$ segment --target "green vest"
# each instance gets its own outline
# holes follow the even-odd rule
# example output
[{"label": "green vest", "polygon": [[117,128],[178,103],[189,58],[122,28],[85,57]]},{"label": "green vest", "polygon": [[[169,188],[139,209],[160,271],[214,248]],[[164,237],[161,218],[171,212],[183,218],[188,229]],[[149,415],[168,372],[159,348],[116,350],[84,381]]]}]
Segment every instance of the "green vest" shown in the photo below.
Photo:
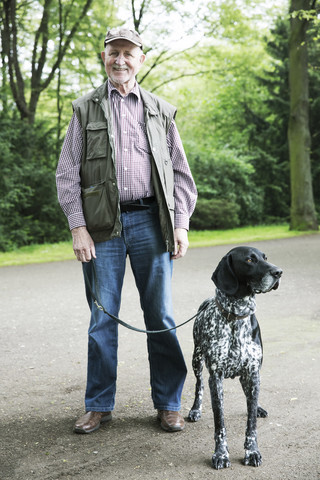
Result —
[{"label": "green vest", "polygon": [[[115,152],[114,137],[109,100],[107,96],[107,81],[92,92],[74,101],[72,105],[82,127],[83,143],[83,153],[80,172],[81,180],[83,210],[89,232],[95,242],[102,242],[121,235],[120,207],[115,165]],[[175,116],[177,110],[167,102],[139,87],[144,106],[147,135],[152,153],[151,166],[152,181],[156,198],[159,206],[159,214],[162,233],[168,251],[174,251],[174,198],[173,194],[174,186],[173,168],[166,140],[166,136],[172,120]]]}]

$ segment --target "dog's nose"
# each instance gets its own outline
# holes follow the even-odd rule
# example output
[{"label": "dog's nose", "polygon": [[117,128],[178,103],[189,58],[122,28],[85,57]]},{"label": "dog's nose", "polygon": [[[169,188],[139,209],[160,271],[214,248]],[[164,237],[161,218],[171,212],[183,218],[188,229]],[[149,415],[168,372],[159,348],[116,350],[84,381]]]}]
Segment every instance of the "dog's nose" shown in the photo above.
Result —
[{"label": "dog's nose", "polygon": [[276,268],[271,271],[272,276],[274,276],[276,278],[280,278],[282,276],[283,270],[279,268]]}]

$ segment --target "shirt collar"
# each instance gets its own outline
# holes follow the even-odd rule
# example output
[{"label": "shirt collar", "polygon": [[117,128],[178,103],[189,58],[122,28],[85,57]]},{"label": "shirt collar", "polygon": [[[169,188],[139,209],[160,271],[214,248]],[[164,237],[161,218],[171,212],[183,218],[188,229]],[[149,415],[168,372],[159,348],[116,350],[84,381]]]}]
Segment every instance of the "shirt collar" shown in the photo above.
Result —
[{"label": "shirt collar", "polygon": [[[120,95],[122,98],[123,96],[111,82],[108,78],[108,96],[110,96],[116,94]],[[129,93],[127,96],[131,94],[134,94],[137,98],[139,102],[141,99],[140,90],[137,82],[135,82],[135,84],[133,88]]]}]

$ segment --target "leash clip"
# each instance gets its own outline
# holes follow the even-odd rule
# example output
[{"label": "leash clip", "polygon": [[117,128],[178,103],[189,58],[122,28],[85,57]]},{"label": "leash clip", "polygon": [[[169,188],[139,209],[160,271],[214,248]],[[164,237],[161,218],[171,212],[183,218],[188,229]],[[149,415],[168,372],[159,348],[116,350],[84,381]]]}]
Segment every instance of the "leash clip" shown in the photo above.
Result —
[{"label": "leash clip", "polygon": [[103,311],[103,307],[96,301],[98,300],[94,300],[94,303],[99,310]]}]

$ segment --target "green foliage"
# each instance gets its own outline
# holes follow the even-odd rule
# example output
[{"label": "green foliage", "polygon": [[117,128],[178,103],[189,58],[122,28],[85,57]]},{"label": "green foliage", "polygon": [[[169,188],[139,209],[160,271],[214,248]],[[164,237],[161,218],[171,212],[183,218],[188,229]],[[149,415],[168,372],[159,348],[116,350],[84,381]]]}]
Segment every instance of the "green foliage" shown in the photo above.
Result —
[{"label": "green foliage", "polygon": [[0,250],[6,251],[18,247],[34,243],[53,242],[68,239],[68,233],[64,219],[57,201],[55,182],[55,174],[56,154],[50,135],[41,124],[31,126],[27,122],[14,118],[0,117],[0,168],[2,174],[0,178],[0,209],[1,213],[0,228]]},{"label": "green foliage", "polygon": [[[246,108],[244,112],[245,120],[251,125],[248,145],[255,159],[253,163],[255,170],[255,183],[263,188],[265,193],[265,215],[267,219],[273,216],[284,218],[289,218],[290,200],[290,187],[289,156],[287,134],[289,115],[289,85],[288,48],[289,26],[288,21],[279,17],[266,44],[268,52],[271,58],[270,66],[258,78],[260,85],[267,90],[267,96],[261,99],[261,103],[253,108]],[[315,25],[309,36],[308,46],[309,54],[309,75],[310,109],[309,125],[312,138],[311,159],[315,202],[320,209],[320,138],[319,134],[320,110],[320,44],[312,39],[320,33],[319,25]]]},{"label": "green foliage", "polygon": [[[210,2],[203,0],[197,3],[197,9],[183,0],[171,3],[166,0],[126,1],[122,5],[127,18],[117,19],[117,5],[113,2],[92,2],[85,18],[76,24],[87,0],[45,2],[48,13],[48,36],[45,64],[41,78],[43,86],[59,55],[59,41],[62,48],[73,28],[77,25],[74,35],[47,87],[42,90],[37,107],[35,128],[30,127],[12,117],[15,107],[9,81],[7,58],[2,52],[0,97],[2,116],[0,120],[1,167],[0,192],[0,237],[2,249],[38,242],[62,240],[69,237],[65,220],[56,201],[54,173],[61,138],[72,113],[71,100],[100,84],[105,76],[100,56],[105,31],[114,25],[137,26],[144,39],[148,57],[138,77],[145,87],[178,106],[177,123],[199,192],[199,200],[192,222],[193,228],[223,228],[289,219],[290,187],[287,133],[289,104],[288,83],[288,19],[283,11],[267,39],[263,37],[271,21],[283,2],[253,2],[249,0]],[[320,54],[319,25],[315,23],[309,37],[310,125],[312,140],[311,157],[315,200],[320,207],[320,137],[319,133],[320,91]],[[32,70],[31,66],[32,52],[44,7],[42,0],[34,0],[30,3],[17,0],[18,52],[26,98],[30,99]],[[190,37],[199,39],[202,31],[206,36],[192,49]],[[37,59],[41,53],[42,32],[38,38]],[[44,120],[51,134],[39,123]],[[130,10],[135,6],[135,19]]]},{"label": "green foliage", "polygon": [[210,230],[234,228],[239,225],[239,215],[238,215],[240,208],[236,203],[217,199],[211,199],[199,198],[193,215],[190,222],[190,227],[194,230]]},{"label": "green foliage", "polygon": [[[262,222],[263,200],[260,189],[256,187],[252,179],[254,171],[250,163],[249,159],[235,151],[229,150],[221,150],[216,152],[209,160],[197,158],[193,161],[191,161],[193,174],[196,180],[199,196],[199,207],[195,212],[193,218],[193,228],[231,228],[239,225],[258,224]],[[207,216],[205,209],[207,206]]]}]

